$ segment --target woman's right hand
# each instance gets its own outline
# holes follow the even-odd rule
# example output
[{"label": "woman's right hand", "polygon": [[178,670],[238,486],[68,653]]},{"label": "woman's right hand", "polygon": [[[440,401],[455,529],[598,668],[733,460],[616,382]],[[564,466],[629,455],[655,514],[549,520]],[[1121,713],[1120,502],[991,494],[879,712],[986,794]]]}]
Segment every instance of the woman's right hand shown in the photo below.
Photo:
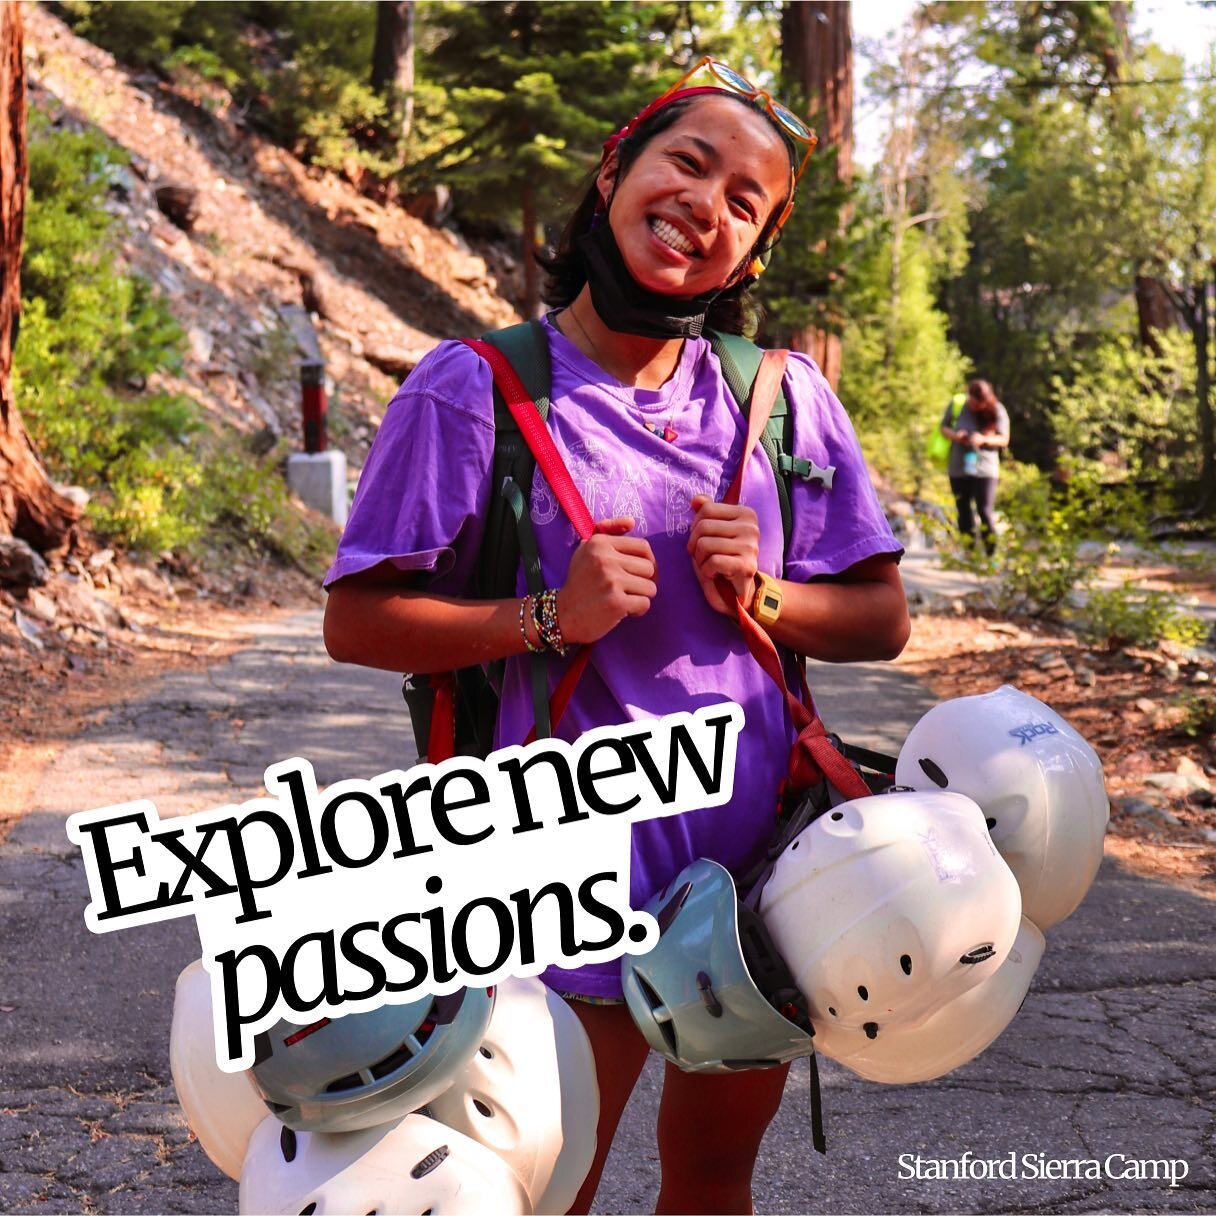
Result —
[{"label": "woman's right hand", "polygon": [[625,616],[640,616],[646,613],[657,590],[657,568],[651,547],[645,539],[626,535],[635,525],[630,517],[617,517],[596,523],[596,533],[578,546],[572,557],[566,581],[557,595],[558,619],[564,641],[572,643],[592,643],[607,635]]}]

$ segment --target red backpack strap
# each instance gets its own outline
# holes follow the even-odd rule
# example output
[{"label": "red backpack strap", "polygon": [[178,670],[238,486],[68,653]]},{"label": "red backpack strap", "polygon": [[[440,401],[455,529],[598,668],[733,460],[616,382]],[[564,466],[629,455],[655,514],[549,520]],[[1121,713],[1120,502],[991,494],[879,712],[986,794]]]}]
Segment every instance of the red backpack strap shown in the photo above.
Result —
[{"label": "red backpack strap", "polygon": [[[496,385],[545,478],[580,539],[584,541],[594,534],[595,523],[556,446],[544,421],[507,357],[496,347],[480,339],[464,339],[465,343],[489,364]],[[550,720],[555,729],[590,658],[591,647],[583,645],[563,674],[550,701]],[[534,725],[525,742],[533,742],[537,732]]]},{"label": "red backpack strap", "polygon": [[574,483],[538,410],[506,356],[496,347],[480,339],[462,340],[490,365],[495,383],[552,490],[581,540],[587,540],[594,532],[594,521],[579,491]]},{"label": "red backpack strap", "polygon": [[[749,649],[758,663],[782,692],[794,724],[799,733],[790,756],[789,777],[796,788],[807,788],[823,777],[848,797],[865,797],[872,792],[856,771],[833,745],[822,722],[816,714],[803,678],[802,684],[808,705],[790,691],[779,654],[771,638],[747,612],[730,582],[719,576],[715,586],[727,603],[733,603],[737,620]],[[722,502],[733,505],[738,503],[746,465],[767,422],[782,382],[788,351],[765,351],[753,385],[748,430],[741,461]]]}]

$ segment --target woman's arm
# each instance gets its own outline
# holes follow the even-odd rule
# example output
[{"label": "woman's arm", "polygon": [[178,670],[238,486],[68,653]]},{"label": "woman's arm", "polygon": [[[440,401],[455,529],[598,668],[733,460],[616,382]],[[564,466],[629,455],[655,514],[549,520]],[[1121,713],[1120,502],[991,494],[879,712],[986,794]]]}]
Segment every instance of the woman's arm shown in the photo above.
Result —
[{"label": "woman's arm", "polygon": [[988,433],[975,432],[971,446],[978,448],[1001,449],[1009,446],[1009,435],[998,432]]},{"label": "woman's arm", "polygon": [[[323,622],[326,649],[334,660],[400,672],[423,673],[450,670],[521,654],[526,648],[520,625],[520,598],[488,601],[439,596],[416,587],[417,579],[384,561],[372,569],[342,579],[330,589]],[[657,591],[654,555],[645,539],[625,535],[635,524],[631,518],[617,518],[599,523],[599,532],[576,548],[565,582],[557,596],[558,617],[564,641],[575,644],[597,641],[626,616],[644,615]],[[522,614],[532,645],[539,641],[529,613]]]},{"label": "woman's arm", "polygon": [[[810,658],[834,662],[892,659],[902,651],[910,633],[910,621],[898,566],[892,554],[880,554],[863,560],[835,575],[800,582],[781,579],[782,605],[778,620],[766,628],[774,640]],[[734,606],[725,604],[714,582],[720,575],[732,583],[745,608],[751,610],[759,555],[759,528],[756,513],[748,507],[718,503],[700,495],[692,501],[697,514],[687,545],[707,601],[715,610],[734,617]]]},{"label": "woman's arm", "polygon": [[780,617],[767,630],[775,641],[813,659],[831,662],[887,660],[897,657],[907,643],[910,631],[910,620],[898,565],[891,555],[881,554],[864,560],[837,575],[804,583],[780,580],[783,597]]},{"label": "woman's arm", "polygon": [[526,649],[519,627],[519,600],[475,601],[434,595],[413,586],[416,576],[405,574],[387,562],[361,573],[344,578],[330,588],[324,616],[324,640],[328,653],[336,661],[400,672],[444,671],[521,653]]}]

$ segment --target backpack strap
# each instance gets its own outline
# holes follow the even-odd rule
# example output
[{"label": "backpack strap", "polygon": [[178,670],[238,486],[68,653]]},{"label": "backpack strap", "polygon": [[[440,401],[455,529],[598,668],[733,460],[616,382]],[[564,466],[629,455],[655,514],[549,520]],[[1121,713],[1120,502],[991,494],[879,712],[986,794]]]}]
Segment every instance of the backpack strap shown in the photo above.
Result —
[{"label": "backpack strap", "polygon": [[[517,484],[525,502],[530,501],[535,459],[496,383],[494,387],[495,438],[489,511],[476,566],[476,586],[478,598],[493,599],[509,598],[515,595],[516,577],[521,555],[515,516],[501,493],[508,479]],[[548,343],[542,322],[535,320],[484,334],[481,339],[503,352],[531,397],[542,420],[546,418],[550,407],[551,367]],[[501,675],[502,664],[496,664]]]},{"label": "backpack strap", "polygon": [[[783,554],[788,547],[792,526],[789,481],[791,474],[796,471],[793,459],[793,418],[782,389],[775,399],[767,422],[759,439],[774,472],[784,537]],[[712,351],[718,358],[726,384],[746,421],[749,415],[753,384],[764,353],[757,345],[742,336],[715,331],[707,331]]]},{"label": "backpack strap", "polygon": [[[506,599],[514,597],[522,546],[511,501],[517,491],[528,501],[536,462],[496,385],[494,391],[495,436],[491,472],[491,488],[485,527],[474,570],[473,595],[481,599]],[[406,682],[403,690],[414,722],[422,725],[422,734],[416,729],[416,739],[427,739],[426,755],[444,757],[453,753],[456,740],[473,740],[475,750],[484,754],[492,744],[506,660],[500,660],[482,667],[473,667]],[[548,344],[542,324],[534,320],[484,335],[484,340],[507,353],[528,388],[542,417],[548,414],[551,373]],[[530,586],[540,578],[539,559],[525,557],[525,576]],[[533,664],[533,695],[540,679]],[[435,739],[431,739],[432,722],[436,728]],[[526,527],[531,521],[524,511]]]},{"label": "backpack strap", "polygon": [[[596,524],[577,486],[571,477],[530,392],[504,352],[491,342],[465,339],[465,343],[490,364],[496,389],[510,413],[522,439],[529,449],[535,463],[541,466],[551,490],[581,540],[587,541],[596,530]],[[550,702],[549,724],[556,727],[590,658],[591,646],[582,646],[566,669]],[[520,520],[520,535],[528,534],[528,543],[524,556],[534,551],[530,517],[525,509]],[[539,720],[525,742],[532,743],[541,724]],[[539,330],[539,339],[547,342],[543,330]],[[539,686],[534,672],[534,690]]]}]

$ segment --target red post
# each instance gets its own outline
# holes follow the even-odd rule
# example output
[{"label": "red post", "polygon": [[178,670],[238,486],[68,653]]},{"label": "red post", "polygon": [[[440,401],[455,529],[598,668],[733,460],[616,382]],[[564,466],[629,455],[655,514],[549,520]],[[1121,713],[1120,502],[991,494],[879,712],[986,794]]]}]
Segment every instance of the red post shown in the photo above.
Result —
[{"label": "red post", "polygon": [[317,361],[305,361],[300,366],[302,402],[304,449],[307,454],[324,452],[327,447],[327,431],[326,424],[327,406],[324,363]]}]

